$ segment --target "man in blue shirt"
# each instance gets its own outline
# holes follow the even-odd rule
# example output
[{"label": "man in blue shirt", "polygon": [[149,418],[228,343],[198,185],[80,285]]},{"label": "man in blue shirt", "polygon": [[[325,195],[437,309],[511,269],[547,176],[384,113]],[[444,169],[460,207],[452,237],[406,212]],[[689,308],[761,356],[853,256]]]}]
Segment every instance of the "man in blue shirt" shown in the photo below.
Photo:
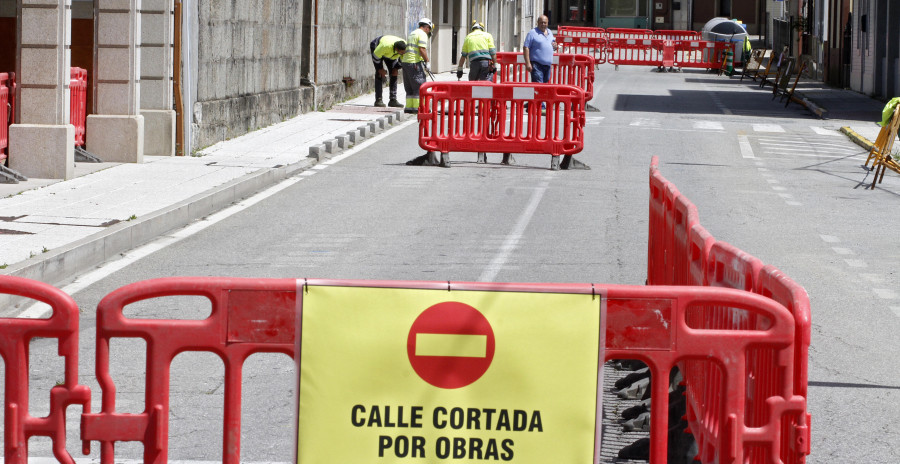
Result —
[{"label": "man in blue shirt", "polygon": [[553,35],[548,29],[549,21],[547,16],[543,15],[538,18],[537,27],[528,32],[523,44],[524,58],[526,69],[531,75],[532,82],[537,83],[549,83],[551,66],[553,61],[553,55],[557,48],[557,44]]}]

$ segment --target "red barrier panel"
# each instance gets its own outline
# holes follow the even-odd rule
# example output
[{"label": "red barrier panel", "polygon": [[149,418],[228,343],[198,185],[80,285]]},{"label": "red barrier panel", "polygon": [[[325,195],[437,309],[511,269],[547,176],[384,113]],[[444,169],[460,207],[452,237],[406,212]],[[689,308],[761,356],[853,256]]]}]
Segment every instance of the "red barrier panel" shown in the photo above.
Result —
[{"label": "red barrier panel", "polygon": [[630,65],[663,66],[663,57],[664,41],[660,39],[643,38],[607,38],[606,61],[617,66],[622,65]]},{"label": "red barrier panel", "polygon": [[[421,101],[418,114],[419,128],[419,146],[426,150],[447,153],[452,151],[471,152],[549,154],[555,156],[579,153],[583,148],[585,113],[585,95],[582,89],[572,86],[541,84],[498,85],[481,82],[429,82],[420,88]],[[547,106],[544,115],[541,110],[542,104]]]},{"label": "red barrier panel", "polygon": [[[593,85],[595,77],[593,60],[590,56],[569,54],[554,54],[551,69],[550,84],[570,85],[582,88],[585,92],[585,97],[588,102],[593,98]],[[531,82],[531,74],[526,70],[523,53],[515,52],[501,52],[496,54],[496,60],[499,70],[494,76],[495,82],[504,83],[524,83]]]},{"label": "red barrier panel", "polygon": [[600,38],[604,37],[605,31],[603,28],[576,26],[559,26],[556,35],[558,37],[595,37]]},{"label": "red barrier panel", "polygon": [[[223,462],[237,464],[240,460],[241,389],[243,362],[253,353],[283,353],[294,357],[298,319],[297,279],[171,278],[135,283],[112,292],[99,303],[97,312],[96,375],[103,392],[101,412],[82,416],[82,439],[101,442],[101,462],[114,463],[114,444],[118,441],[138,441],[144,444],[144,462],[164,463],[168,460],[170,363],[182,351],[207,351],[217,354],[225,364]],[[110,372],[110,340],[117,337],[143,338],[147,342],[146,405],[143,414],[116,413],[116,390]],[[206,296],[212,304],[211,316],[203,320],[167,320],[127,319],[122,312],[126,305],[143,300],[176,295]]]},{"label": "red barrier panel", "polygon": [[11,89],[9,83],[9,75],[6,73],[0,73],[0,161],[5,160],[8,156],[8,131],[11,120],[9,109],[9,97]]},{"label": "red barrier panel", "polygon": [[709,252],[715,240],[703,226],[698,223],[692,226],[690,232],[690,247],[688,279],[687,285],[708,286],[706,279],[706,274]]},{"label": "red barrier panel", "polygon": [[607,62],[606,52],[607,44],[607,40],[602,37],[591,37],[565,36],[558,38],[558,43],[561,51],[565,51],[566,53],[587,55],[592,57],[597,65]]},{"label": "red barrier panel", "polygon": [[85,146],[86,118],[87,77],[87,72],[84,68],[71,67],[70,94],[70,123],[75,126],[75,147]]},{"label": "red barrier panel", "polygon": [[[808,352],[811,341],[811,315],[809,299],[806,290],[773,266],[767,265],[760,271],[757,282],[756,293],[772,299],[784,306],[792,313],[795,323],[795,335],[793,369],[793,395],[808,397]],[[782,431],[782,449],[787,451],[783,456],[784,462],[805,462],[805,456],[810,453],[810,414],[798,414],[792,423],[786,424]]]},{"label": "red barrier panel", "polygon": [[673,42],[674,52],[674,67],[686,68],[721,69],[725,51],[728,44],[724,42],[715,42],[696,40],[676,40]]},{"label": "red barrier panel", "polygon": [[[51,438],[54,456],[59,462],[75,463],[66,448],[66,408],[77,404],[82,405],[84,412],[90,411],[91,394],[89,388],[78,383],[78,353],[79,313],[77,305],[72,298],[56,288],[40,282],[11,276],[2,276],[0,280],[0,294],[19,296],[43,302],[51,307],[52,313],[48,319],[2,319],[0,326],[0,352],[5,364],[5,391],[4,450],[5,462],[26,464],[28,456],[28,439],[41,436]],[[49,396],[50,409],[47,417],[34,417],[30,414],[29,391],[29,352],[31,342],[37,338],[49,338],[58,339],[58,355],[64,357],[64,381],[50,389]],[[83,454],[89,454],[89,442],[83,442]]]},{"label": "red barrier panel", "polygon": [[673,209],[672,242],[672,268],[673,274],[672,285],[693,285],[690,272],[691,258],[691,232],[693,227],[699,225],[699,217],[696,206],[683,195],[677,195],[674,200]]},{"label": "red barrier panel", "polygon": [[659,172],[657,168],[658,158],[654,156],[651,162],[650,176],[649,209],[648,251],[647,260],[648,265],[647,274],[647,285],[665,285],[665,225],[666,221],[665,198],[666,184],[668,183]]}]

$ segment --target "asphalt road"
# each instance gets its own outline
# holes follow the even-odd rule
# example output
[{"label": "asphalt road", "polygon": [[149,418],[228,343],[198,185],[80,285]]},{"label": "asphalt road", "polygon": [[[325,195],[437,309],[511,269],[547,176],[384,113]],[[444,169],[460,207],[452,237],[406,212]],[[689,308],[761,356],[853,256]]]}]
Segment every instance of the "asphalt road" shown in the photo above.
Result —
[{"label": "asphalt road", "polygon": [[[598,72],[592,111],[588,113],[584,152],[577,157],[592,169],[551,172],[547,155],[515,155],[518,166],[499,165],[500,154],[489,154],[489,165],[475,164],[475,154],[454,154],[452,169],[404,165],[419,154],[416,127],[410,124],[349,155],[286,183],[280,191],[192,233],[166,238],[140,258],[73,295],[82,309],[81,380],[94,390],[96,410],[101,392],[93,378],[94,326],[93,309],[105,294],[127,283],[164,276],[221,276],[511,282],[588,282],[642,285],[646,277],[648,169],[652,155],[660,156],[660,171],[698,206],[701,223],[714,235],[779,268],[807,289],[812,303],[813,336],[809,359],[809,409],[813,415],[811,463],[860,462],[887,463],[900,461],[900,368],[896,334],[900,328],[900,284],[895,267],[900,255],[894,243],[899,219],[892,213],[900,196],[900,180],[888,176],[880,190],[863,190],[865,152],[836,131],[844,121],[818,120],[798,104],[784,108],[755,86],[702,72],[658,73],[649,68],[603,67]],[[173,363],[170,460],[215,461],[220,459],[223,364],[211,353],[184,353]],[[291,461],[293,454],[294,363],[284,355],[253,356],[245,370],[242,457],[245,462]],[[119,411],[143,411],[143,359],[147,348],[141,340],[114,343],[113,376],[119,390]],[[199,298],[180,298],[161,306],[134,305],[126,313],[134,317],[201,318],[210,311]],[[45,391],[57,381],[55,361],[36,365],[32,391]],[[37,341],[32,358],[54,358],[53,344]],[[120,444],[117,456],[139,458],[140,445]],[[51,456],[46,441],[34,440],[33,456]],[[42,412],[38,397],[31,399],[37,413]],[[77,422],[71,422],[70,437],[77,436]],[[73,454],[80,447],[73,439],[68,445]]]}]

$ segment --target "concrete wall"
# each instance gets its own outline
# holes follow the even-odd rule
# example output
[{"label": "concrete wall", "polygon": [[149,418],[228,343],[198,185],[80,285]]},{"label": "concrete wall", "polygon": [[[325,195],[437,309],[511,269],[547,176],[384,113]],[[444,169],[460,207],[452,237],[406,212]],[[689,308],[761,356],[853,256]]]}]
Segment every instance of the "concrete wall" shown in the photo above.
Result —
[{"label": "concrete wall", "polygon": [[[197,7],[196,30],[197,52],[191,59],[195,62],[196,89],[192,99],[191,149],[196,150],[290,118],[304,112],[330,107],[335,103],[372,90],[373,71],[369,54],[369,42],[378,35],[389,34],[405,36],[404,27],[406,0],[264,0],[250,2],[234,0],[200,0]],[[304,26],[312,26],[312,37],[305,49],[302,33]],[[308,77],[301,72],[305,60],[310,61]]]}]

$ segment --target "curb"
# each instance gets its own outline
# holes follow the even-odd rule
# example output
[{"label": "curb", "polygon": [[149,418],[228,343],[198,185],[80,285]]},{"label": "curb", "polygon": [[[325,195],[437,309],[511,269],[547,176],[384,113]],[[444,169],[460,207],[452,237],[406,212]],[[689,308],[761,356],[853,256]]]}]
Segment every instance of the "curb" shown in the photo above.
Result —
[{"label": "curb", "polygon": [[867,150],[871,150],[874,145],[874,143],[870,141],[865,137],[857,133],[848,126],[840,127],[840,131],[848,136],[850,139],[852,141],[863,148]]},{"label": "curb", "polygon": [[[183,227],[196,220],[214,213],[312,167],[338,153],[403,121],[404,115],[400,112],[383,116],[347,134],[339,134],[323,143],[310,147],[308,157],[281,167],[260,169],[207,191],[151,213],[133,221],[120,222],[106,229],[72,243],[24,261],[10,265],[1,271],[0,275],[9,275],[27,278],[55,285],[98,266],[120,254],[145,244],[169,232]],[[11,309],[21,297],[9,295],[0,297],[0,303]]]}]

